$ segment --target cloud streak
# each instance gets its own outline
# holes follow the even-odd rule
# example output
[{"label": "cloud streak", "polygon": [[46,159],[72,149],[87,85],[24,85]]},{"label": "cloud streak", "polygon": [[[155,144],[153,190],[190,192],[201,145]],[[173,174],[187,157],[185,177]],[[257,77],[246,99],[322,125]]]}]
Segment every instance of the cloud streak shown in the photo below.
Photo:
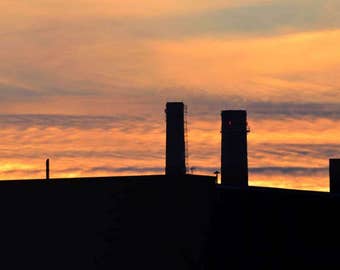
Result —
[{"label": "cloud streak", "polygon": [[310,188],[327,190],[327,158],[339,156],[340,104],[340,79],[337,75],[340,71],[340,25],[338,1],[304,0],[246,0],[242,1],[206,0],[173,2],[169,0],[159,1],[154,0],[146,1],[128,0],[121,2],[107,0],[33,1],[2,0],[0,6],[3,11],[0,27],[1,38],[0,51],[0,178],[13,178],[42,177],[45,157],[51,157],[54,174],[61,177],[106,175],[115,174],[160,173],[164,165],[164,103],[170,100],[184,100],[189,106],[189,134],[190,166],[197,167],[197,173],[210,173],[219,167],[220,135],[220,111],[226,109],[247,109],[252,132],[249,135],[249,163],[252,183],[283,185],[287,187],[304,188],[303,181]]},{"label": "cloud streak", "polygon": [[315,175],[324,175],[328,172],[329,168],[327,167],[321,168],[301,167],[257,167],[255,168],[250,168],[250,172],[253,174],[257,174],[261,175],[265,174],[266,175],[278,175],[299,176],[311,176],[315,177]]},{"label": "cloud streak", "polygon": [[[183,14],[145,19],[137,21],[139,23],[130,23],[126,22],[126,26],[133,34],[150,38],[169,39],[175,39],[181,37],[186,37],[224,35],[228,34],[237,36],[244,35],[261,35],[259,36],[310,31],[336,29],[340,27],[340,20],[336,11],[339,7],[338,1],[334,0],[325,2],[321,0],[303,1],[277,1],[263,1],[252,3],[247,5],[223,7],[218,9],[209,10],[205,10],[199,13],[189,14]],[[327,16],[324,15],[327,11]]]},{"label": "cloud streak", "polygon": [[80,115],[40,115],[22,114],[20,115],[0,115],[0,127],[4,128],[11,127],[22,129],[26,129],[32,127],[47,128],[54,127],[58,128],[95,129],[93,128],[102,129],[109,129],[117,127],[125,128],[123,129],[128,130],[130,125],[131,129],[137,125],[144,125],[153,117],[141,116],[126,115],[110,116]]}]

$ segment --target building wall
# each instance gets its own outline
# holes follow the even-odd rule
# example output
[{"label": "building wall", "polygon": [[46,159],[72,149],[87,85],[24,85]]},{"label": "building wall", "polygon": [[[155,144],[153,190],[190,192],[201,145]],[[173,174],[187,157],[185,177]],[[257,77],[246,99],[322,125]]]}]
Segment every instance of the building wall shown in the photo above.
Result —
[{"label": "building wall", "polygon": [[218,191],[218,203],[216,207],[213,235],[211,239],[211,244],[214,248],[210,255],[209,269],[250,269],[337,269],[340,265],[338,255],[340,251],[340,235],[339,231],[340,223],[336,213],[340,210],[340,197],[326,193],[295,191],[261,188],[233,189],[220,187]]},{"label": "building wall", "polygon": [[150,176],[42,181],[22,181],[0,182],[0,211],[1,215],[0,230],[0,268],[5,269],[168,269],[305,269],[313,267],[320,269],[338,269],[340,263],[338,259],[340,250],[340,222],[337,215],[340,211],[340,195],[327,193],[283,190],[267,188],[238,188],[215,186],[215,177],[204,177],[187,175],[180,177]]},{"label": "building wall", "polygon": [[0,268],[5,269],[150,269],[194,269],[203,264],[208,233],[211,223],[212,195],[214,191],[214,177],[189,176],[174,178],[162,176],[152,176],[148,177],[138,177],[91,179],[18,182],[0,182],[0,206],[1,220],[0,225],[1,251]]}]

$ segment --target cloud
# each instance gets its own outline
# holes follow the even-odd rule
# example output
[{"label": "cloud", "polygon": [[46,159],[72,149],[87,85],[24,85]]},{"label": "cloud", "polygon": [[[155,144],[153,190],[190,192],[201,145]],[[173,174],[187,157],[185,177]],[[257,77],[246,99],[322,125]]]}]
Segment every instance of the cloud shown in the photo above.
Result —
[{"label": "cloud", "polygon": [[140,116],[126,115],[106,116],[82,115],[40,115],[23,114],[19,115],[0,115],[0,127],[4,128],[13,127],[19,129],[26,129],[31,127],[48,128],[52,128],[52,127],[65,129],[69,128],[80,129],[111,129],[117,127],[126,130],[136,128],[136,125],[147,125],[148,120],[152,119],[152,116]]},{"label": "cloud", "polygon": [[266,119],[279,117],[284,118],[324,118],[336,120],[340,120],[340,103],[316,103],[318,102],[310,103],[298,103],[290,102],[292,103],[284,102],[281,103],[277,102],[255,102],[244,105],[249,110],[253,117],[258,118],[266,118]]},{"label": "cloud", "polygon": [[191,0],[184,0],[179,3],[175,3],[169,0],[165,0],[161,2],[156,0],[147,0],[143,1],[133,0],[128,0],[121,2],[106,0],[79,0],[59,1],[55,0],[44,2],[37,0],[29,1],[15,1],[3,0],[0,5],[1,8],[7,11],[5,18],[9,20],[11,17],[20,15],[24,17],[20,20],[29,19],[33,20],[36,17],[44,19],[59,16],[70,18],[74,17],[78,20],[83,17],[97,17],[104,16],[129,17],[155,17],[164,16],[172,14],[194,13],[206,10],[212,10],[232,6],[240,6],[260,2],[266,2],[263,0],[240,0],[236,1],[212,0],[208,1],[202,0],[196,0],[194,6]]},{"label": "cloud", "polygon": [[[286,32],[332,29],[339,27],[340,20],[336,12],[340,6],[336,0],[327,1],[317,0],[308,1],[258,0],[229,1],[217,0],[197,0],[193,6],[191,0],[185,0],[175,4],[171,1],[166,0],[161,2],[150,0],[144,1],[128,0],[118,5],[113,1],[100,0],[100,2],[75,0],[66,2],[61,0],[56,3],[42,4],[36,0],[29,3],[17,3],[15,9],[11,8],[13,1],[9,4],[6,0],[2,2],[2,9],[8,10],[5,20],[11,22],[14,16],[21,15],[16,24],[25,22],[25,26],[36,27],[37,21],[44,22],[44,28],[39,28],[45,30],[71,27],[70,31],[77,24],[80,31],[89,30],[94,33],[109,29],[118,34],[120,29],[124,29],[125,34],[140,38],[180,38],[184,37],[220,34],[242,34],[258,34],[262,35]],[[18,33],[23,31],[22,27],[18,29]],[[8,34],[14,34],[13,30]]]},{"label": "cloud", "polygon": [[159,151],[155,151],[146,153],[146,152],[140,149],[132,150],[127,149],[121,150],[112,149],[111,151],[107,150],[96,151],[94,150],[78,150],[61,151],[53,149],[47,149],[43,150],[37,149],[34,153],[30,150],[23,149],[18,154],[14,154],[12,149],[8,148],[0,148],[1,159],[6,160],[18,159],[19,158],[24,160],[37,159],[43,159],[44,157],[48,157],[61,160],[64,159],[78,159],[82,159],[95,160],[95,159],[129,161],[140,158],[145,161],[150,160],[157,161],[163,158],[163,152],[160,148]]},{"label": "cloud", "polygon": [[282,175],[298,177],[299,176],[311,176],[315,177],[315,175],[319,175],[323,176],[324,175],[329,171],[329,167],[321,168],[301,167],[254,167],[249,169],[252,174],[267,175]]},{"label": "cloud", "polygon": [[[44,31],[36,32],[37,25],[33,25],[27,32],[6,36],[0,46],[0,84],[0,109],[1,113],[90,114],[111,114],[133,104],[144,103],[144,109],[148,106],[154,106],[170,98],[180,99],[187,98],[189,105],[211,96],[215,99],[218,110],[228,104],[234,105],[256,103],[264,105],[273,103],[276,107],[294,102],[308,106],[314,102],[332,104],[336,106],[339,95],[340,80],[334,75],[340,71],[338,43],[340,43],[338,30],[330,31],[312,31],[274,36],[250,35],[235,35],[226,32],[222,35],[204,34],[203,30],[195,36],[189,34],[179,37],[175,35],[168,38],[158,37],[147,37],[147,31],[152,30],[151,26],[144,30],[141,23],[129,23],[127,19],[122,22],[111,21],[105,17],[87,21],[79,18],[72,22],[51,20]],[[135,27],[142,27],[141,34],[134,32]],[[278,5],[278,0],[263,5]],[[249,10],[257,5],[241,7]]]},{"label": "cloud", "polygon": [[[164,132],[164,105],[167,100],[184,100],[189,106],[189,136],[190,164],[197,168],[197,172],[211,174],[219,164],[220,134],[220,111],[224,109],[247,109],[252,132],[249,136],[249,158],[253,181],[264,179],[276,184],[271,174],[277,179],[287,179],[288,186],[296,187],[295,177],[307,179],[311,173],[316,175],[315,186],[323,185],[327,175],[325,169],[313,172],[313,168],[326,168],[329,157],[338,156],[339,125],[340,80],[337,75],[340,70],[338,1],[305,0],[239,1],[207,0],[175,2],[169,1],[145,1],[129,0],[119,3],[107,0],[33,1],[5,1],[0,2],[0,9],[5,11],[1,20],[0,69],[0,178],[43,174],[44,160],[47,156],[52,158],[55,173],[65,177],[87,175],[127,174],[159,172],[163,166],[165,137]],[[26,164],[33,164],[33,168],[27,168]],[[286,172],[280,168],[290,168]]]},{"label": "cloud", "polygon": [[[242,109],[248,111],[249,119],[285,119],[289,118],[294,119],[304,119],[323,118],[335,120],[340,120],[340,104],[335,98],[334,102],[319,102],[315,101],[311,102],[298,101],[284,102],[267,100],[269,101],[261,101],[260,98],[252,100],[241,95],[218,94],[210,93],[206,91],[199,90],[193,91],[189,90],[181,94],[182,96],[188,106],[190,115],[193,119],[210,120],[216,118],[216,115],[219,115],[222,110]],[[171,94],[180,96],[180,90],[173,89]]]},{"label": "cloud", "polygon": [[327,160],[331,158],[334,158],[340,155],[340,144],[331,144],[327,143],[323,144],[318,143],[312,144],[304,143],[306,144],[293,144],[288,142],[288,143],[282,145],[280,144],[268,143],[258,144],[255,146],[254,152],[256,151],[259,156],[262,153],[266,154],[270,154],[270,156],[277,158],[287,155],[298,156],[311,158],[323,159]]},{"label": "cloud", "polygon": [[26,100],[26,101],[39,96],[39,95],[36,91],[28,89],[15,87],[8,85],[1,85],[0,83],[0,97],[2,101],[6,100],[7,102],[12,99],[18,100]]},{"label": "cloud", "polygon": [[196,38],[180,40],[157,41],[153,43],[158,68],[157,77],[160,85],[177,88],[204,89],[211,94],[230,96],[240,96],[244,99],[260,101],[310,103],[316,100],[320,102],[331,103],[339,99],[338,91],[340,83],[337,77],[332,76],[339,68],[338,53],[337,46],[340,42],[337,35],[338,31],[318,31],[263,38],[230,38],[226,37],[220,38]]},{"label": "cloud", "polygon": [[[312,120],[318,118],[323,118],[337,121],[340,120],[340,103],[335,99],[333,103],[327,102],[319,102],[315,101],[311,102],[298,102],[294,101],[290,102],[271,101],[271,100],[266,101],[254,100],[249,99],[240,95],[215,94],[200,90],[192,91],[188,90],[187,92],[182,93],[183,99],[188,106],[190,118],[194,120],[198,120],[215,121],[220,119],[219,115],[222,110],[230,110],[237,109],[247,110],[249,120],[280,119],[307,119]],[[171,90],[173,95],[180,96],[180,90],[175,89]]]},{"label": "cloud", "polygon": [[303,1],[281,0],[277,0],[246,4],[248,5],[226,7],[213,10],[205,10],[197,14],[186,14],[179,16],[169,16],[161,18],[155,18],[145,22],[141,21],[135,28],[135,33],[148,33],[149,36],[163,38],[194,37],[192,36],[232,35],[270,35],[286,33],[336,29],[340,27],[340,20],[337,11],[340,6],[337,0],[326,1],[320,0]]},{"label": "cloud", "polygon": [[137,174],[143,173],[143,174],[152,172],[155,173],[164,173],[164,168],[160,167],[136,167],[129,166],[125,167],[93,167],[86,170],[86,172],[91,173],[105,172],[114,173],[129,173],[127,174],[135,173],[139,173]]},{"label": "cloud", "polygon": [[[0,132],[1,139],[0,148],[0,179],[29,178],[44,178],[44,162],[47,157],[51,158],[51,166],[54,177],[71,177],[145,174],[162,173],[164,169],[165,148],[164,119],[150,124],[148,115],[138,118],[134,118],[128,115],[122,115],[117,117],[48,115],[16,115],[8,116],[1,115],[0,120],[1,125]],[[272,185],[284,187],[310,189],[315,188],[323,190],[327,189],[327,174],[328,158],[340,156],[338,140],[340,129],[336,129],[337,122],[333,120],[317,119],[310,122],[303,118],[298,120],[268,119],[263,119],[252,125],[253,131],[249,137],[249,155],[250,177],[252,185]],[[216,120],[204,120],[197,116],[190,125],[189,142],[189,166],[196,168],[195,173],[212,175],[215,170],[220,167],[220,148],[219,119],[217,114]],[[326,130],[321,133],[319,129]]]}]

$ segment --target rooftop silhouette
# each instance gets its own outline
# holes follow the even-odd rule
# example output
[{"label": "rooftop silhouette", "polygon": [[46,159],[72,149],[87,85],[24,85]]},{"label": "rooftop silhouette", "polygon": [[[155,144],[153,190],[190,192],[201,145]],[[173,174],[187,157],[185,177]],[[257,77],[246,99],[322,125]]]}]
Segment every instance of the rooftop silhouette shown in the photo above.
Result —
[{"label": "rooftop silhouette", "polygon": [[207,269],[211,270],[228,269],[283,269],[315,267],[322,269],[334,269],[340,266],[338,255],[340,251],[340,222],[336,213],[340,212],[340,159],[330,159],[330,193],[253,187],[248,186],[247,135],[248,130],[246,111],[222,111],[221,158],[222,185],[218,185],[216,176],[193,175],[186,173],[185,150],[184,103],[167,103],[167,119],[166,171],[164,175],[54,179],[50,178],[50,159],[46,160],[46,180],[36,181],[0,181],[0,203],[2,220],[0,224],[1,239],[0,244],[2,250],[0,264],[3,269],[140,269]]}]

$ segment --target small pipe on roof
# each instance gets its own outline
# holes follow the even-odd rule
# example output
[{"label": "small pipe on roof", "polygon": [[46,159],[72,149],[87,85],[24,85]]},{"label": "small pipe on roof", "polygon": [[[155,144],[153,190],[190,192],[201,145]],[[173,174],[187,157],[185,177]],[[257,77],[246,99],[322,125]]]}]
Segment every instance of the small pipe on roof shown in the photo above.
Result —
[{"label": "small pipe on roof", "polygon": [[46,180],[49,180],[50,178],[50,159],[47,159],[46,162]]}]

